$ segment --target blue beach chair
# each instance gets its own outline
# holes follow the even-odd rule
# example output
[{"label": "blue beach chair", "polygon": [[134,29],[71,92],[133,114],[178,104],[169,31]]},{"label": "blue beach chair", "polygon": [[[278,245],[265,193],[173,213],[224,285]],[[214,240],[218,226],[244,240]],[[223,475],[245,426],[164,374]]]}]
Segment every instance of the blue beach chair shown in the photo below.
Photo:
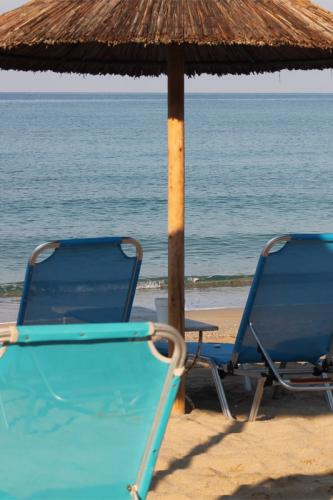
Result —
[{"label": "blue beach chair", "polygon": [[[170,327],[148,323],[37,325],[21,326],[0,324],[0,417],[1,469],[0,498],[4,499],[99,500],[145,499],[163,436],[182,373],[186,351],[184,341],[176,331]],[[156,350],[152,341],[158,335],[172,342],[174,348],[172,358],[165,358]]]},{"label": "blue beach chair", "polygon": [[[259,379],[249,419],[255,420],[264,389],[267,385],[278,384],[288,390],[297,391],[324,391],[330,408],[333,412],[333,379],[328,379],[328,371],[332,365],[333,347],[333,234],[293,234],[275,238],[268,242],[264,248],[258,264],[236,339],[234,344],[222,344],[203,343],[200,348],[199,357],[210,366],[222,409],[227,418],[232,418],[221,380],[227,375],[238,374],[247,377],[251,374]],[[189,357],[194,357],[198,349],[198,343],[186,343]],[[308,362],[312,367],[297,366],[293,369],[288,368],[287,363]],[[244,364],[265,363],[257,370],[243,369]]]},{"label": "blue beach chair", "polygon": [[[142,258],[142,247],[136,240],[126,237],[100,238],[74,239],[54,241],[37,247],[31,256],[27,268],[17,324],[22,325],[71,323],[86,322],[90,323],[125,322],[129,320],[139,274]],[[124,247],[136,251],[134,256],[126,255]]]}]

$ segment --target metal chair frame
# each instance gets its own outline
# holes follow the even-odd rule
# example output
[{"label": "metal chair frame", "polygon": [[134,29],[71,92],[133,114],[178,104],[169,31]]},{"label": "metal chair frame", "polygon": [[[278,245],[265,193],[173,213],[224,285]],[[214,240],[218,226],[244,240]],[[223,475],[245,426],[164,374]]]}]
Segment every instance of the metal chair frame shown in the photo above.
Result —
[{"label": "metal chair frame", "polygon": [[[279,367],[272,360],[263,344],[259,339],[252,322],[246,322],[243,314],[243,327],[247,325],[255,340],[262,359],[262,363],[249,364],[239,363],[238,359],[239,353],[234,351],[230,362],[226,364],[218,364],[212,359],[200,353],[202,343],[198,342],[198,348],[195,355],[189,354],[188,358],[204,364],[210,368],[214,384],[216,389],[222,412],[227,419],[233,419],[224,390],[222,379],[229,375],[236,375],[244,377],[245,390],[250,390],[252,377],[258,380],[248,421],[256,420],[265,387],[270,386],[280,386],[287,390],[298,392],[304,391],[317,392],[324,392],[326,397],[329,409],[333,413],[333,379],[329,379],[329,373],[333,368],[333,333],[329,350],[319,365],[302,364],[295,368],[289,368],[286,363],[282,362]],[[272,239],[263,247],[262,256],[267,257],[274,245],[287,242],[292,239],[293,235],[284,235]],[[255,293],[251,288],[246,310],[251,310]],[[301,376],[304,380],[293,384],[291,376]],[[309,381],[305,379],[310,375],[314,377]],[[304,235],[308,237],[312,235]]]}]

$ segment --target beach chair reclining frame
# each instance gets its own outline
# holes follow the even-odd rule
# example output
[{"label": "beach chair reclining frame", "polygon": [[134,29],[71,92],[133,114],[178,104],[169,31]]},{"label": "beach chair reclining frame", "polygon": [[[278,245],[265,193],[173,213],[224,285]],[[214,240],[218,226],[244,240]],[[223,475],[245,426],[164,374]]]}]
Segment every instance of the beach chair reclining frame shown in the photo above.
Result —
[{"label": "beach chair reclining frame", "polygon": [[[274,352],[274,360],[265,345],[265,335],[269,330],[269,319],[266,330],[261,329],[260,336],[251,316],[258,289],[262,284],[263,269],[271,255],[277,255],[289,243],[313,246],[320,245],[330,245],[330,250],[332,254],[329,258],[333,270],[333,235],[327,234],[295,234],[276,237],[269,241],[265,246],[260,257],[240,326],[234,345],[202,343],[198,348],[198,343],[188,343],[188,358],[196,358],[209,366],[224,416],[229,419],[233,419],[226,397],[222,381],[224,377],[231,375],[238,375],[244,377],[248,389],[250,385],[250,377],[258,380],[249,420],[256,419],[264,388],[270,385],[279,385],[288,390],[297,391],[324,392],[330,409],[333,413],[333,381],[328,374],[332,368],[333,352],[333,318],[329,318],[330,323],[324,324],[325,336],[322,350],[307,357],[302,349],[299,358],[297,354],[298,349],[297,341],[292,342],[292,337],[290,344],[294,352],[291,357],[284,357],[288,349],[282,349],[281,354]],[[311,290],[311,279],[331,279],[325,275],[325,269],[321,267],[319,275],[310,276],[310,283],[309,287]],[[274,340],[270,339],[274,351],[274,344],[279,347],[279,333]],[[324,313],[331,304],[321,303],[319,298],[319,307],[323,307]],[[288,312],[292,323],[293,305]],[[291,368],[286,365],[292,361],[297,364]],[[279,287],[279,276],[273,276],[274,279]],[[305,288],[301,277],[299,286]],[[302,304],[295,304],[296,308],[305,306]],[[247,335],[246,341],[248,345],[244,347],[244,339]],[[268,282],[266,275],[264,280],[266,287]],[[220,348],[226,350],[219,355]],[[297,363],[307,361],[307,365]],[[278,251],[272,248],[278,245]],[[277,307],[284,306],[279,302]],[[248,342],[251,336],[253,341]],[[277,297],[280,302],[282,297]],[[310,302],[309,308],[313,307]]]},{"label": "beach chair reclining frame", "polygon": [[[333,397],[332,393],[333,387],[333,378],[328,378],[331,355],[324,359],[322,365],[317,367],[315,372],[312,371],[312,377],[309,377],[307,372],[296,370],[292,372],[286,368],[282,373],[279,368],[272,360],[267,351],[264,347],[257,334],[252,323],[249,326],[256,341],[260,352],[265,362],[267,369],[266,373],[261,373],[261,377],[258,380],[254,398],[250,413],[249,420],[253,421],[256,419],[265,386],[276,384],[282,386],[284,389],[296,392],[309,391],[309,392],[324,391],[326,396],[329,408],[333,413]],[[322,377],[321,379],[317,377]]]},{"label": "beach chair reclining frame", "polygon": [[[147,495],[159,449],[184,368],[186,350],[184,341],[178,332],[170,326],[150,323],[125,323],[16,326],[8,323],[0,325],[0,396],[1,406],[0,437],[3,456],[0,495],[6,498],[45,498],[58,500],[68,498],[72,500],[108,498],[144,500]],[[174,349],[170,358],[163,357],[155,347],[153,341],[158,336],[172,343]]]},{"label": "beach chair reclining frame", "polygon": [[[28,262],[17,321],[17,325],[34,324],[118,322],[129,321],[143,255],[142,247],[138,241],[130,237],[100,237],[94,238],[69,239],[53,241],[38,246],[33,252]],[[135,256],[128,255],[123,251],[124,246],[134,249]]]}]

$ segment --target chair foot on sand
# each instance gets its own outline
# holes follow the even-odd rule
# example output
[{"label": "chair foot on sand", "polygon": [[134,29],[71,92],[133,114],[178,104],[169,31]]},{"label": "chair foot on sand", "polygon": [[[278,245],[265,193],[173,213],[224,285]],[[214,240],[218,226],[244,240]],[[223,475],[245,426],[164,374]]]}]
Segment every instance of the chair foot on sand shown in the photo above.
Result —
[{"label": "chair foot on sand", "polygon": [[234,420],[234,418],[231,413],[229,407],[226,397],[224,389],[218,370],[217,365],[212,360],[208,359],[207,358],[207,362],[209,365],[211,370],[212,376],[216,389],[221,407],[223,413],[226,418],[230,420]]},{"label": "chair foot on sand", "polygon": [[231,413],[225,393],[224,389],[216,363],[212,359],[208,358],[201,358],[208,364],[211,371],[212,377],[218,396],[222,412],[226,418],[230,420],[235,420]]},{"label": "chair foot on sand", "polygon": [[256,420],[258,412],[262,398],[266,381],[266,378],[263,377],[258,379],[257,385],[254,398],[249,417],[248,421],[252,421]]},{"label": "chair foot on sand", "polygon": [[[263,396],[265,385],[267,380],[265,376],[258,379],[258,380],[254,398],[251,409],[248,421],[254,421],[256,420],[260,405]],[[333,411],[333,393],[332,389],[328,389],[330,390],[325,391],[325,395],[327,402],[329,408],[332,413]],[[328,378],[328,374],[324,371],[321,375],[323,379]],[[280,387],[277,382],[275,388]],[[329,384],[326,385],[329,387]]]},{"label": "chair foot on sand", "polygon": [[[218,367],[214,361],[210,358],[203,356],[198,356],[197,360],[205,364],[209,367],[216,390],[223,415],[229,420],[235,420],[231,413],[225,393],[223,385],[220,376],[219,372]],[[189,354],[188,359],[192,359],[195,357]]]}]

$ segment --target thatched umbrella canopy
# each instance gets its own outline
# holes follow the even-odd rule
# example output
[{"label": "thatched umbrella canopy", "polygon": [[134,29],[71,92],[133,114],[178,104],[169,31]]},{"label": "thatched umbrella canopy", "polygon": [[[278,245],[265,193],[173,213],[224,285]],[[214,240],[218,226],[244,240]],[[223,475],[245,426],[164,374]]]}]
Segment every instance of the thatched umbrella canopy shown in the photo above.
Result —
[{"label": "thatched umbrella canopy", "polygon": [[[88,74],[114,74],[140,76],[168,74],[168,151],[169,173],[169,322],[183,333],[184,317],[184,74],[190,76],[204,73],[220,75],[270,72],[286,69],[321,69],[333,67],[333,15],[306,0],[32,0],[27,4],[0,17],[0,68],[32,71],[47,70]],[[183,396],[178,399],[178,408],[183,411]]]},{"label": "thatched umbrella canopy", "polygon": [[171,44],[182,44],[185,62],[184,70],[186,75],[205,73],[221,75],[229,73],[240,74],[288,69],[328,68],[332,66],[333,30],[333,15],[305,0],[75,0],[33,0],[22,7],[0,16],[0,66],[4,69],[35,70],[97,74],[117,74],[134,76],[167,74],[168,48]]}]

